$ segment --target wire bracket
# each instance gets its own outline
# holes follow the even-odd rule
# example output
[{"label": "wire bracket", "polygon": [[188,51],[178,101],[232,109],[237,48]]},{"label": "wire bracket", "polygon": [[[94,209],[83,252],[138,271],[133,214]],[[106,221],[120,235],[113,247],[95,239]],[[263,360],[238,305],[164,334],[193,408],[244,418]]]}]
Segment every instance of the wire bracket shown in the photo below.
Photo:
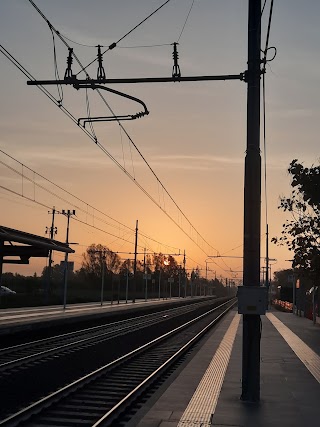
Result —
[{"label": "wire bracket", "polygon": [[173,59],[174,63],[172,71],[172,78],[176,78],[177,79],[181,77],[181,73],[179,64],[178,63],[179,56],[177,48],[178,43],[174,41],[173,46],[173,51],[172,56],[173,54]]},{"label": "wire bracket", "polygon": [[104,90],[112,93],[116,95],[124,97],[138,103],[143,106],[143,111],[130,115],[118,115],[106,116],[92,117],[78,118],[78,125],[82,125],[84,127],[87,122],[96,122],[115,121],[130,120],[134,120],[140,118],[149,114],[148,110],[145,103],[141,100],[137,98],[122,92],[109,88],[105,86],[95,84],[89,80],[86,84],[74,84],[74,88],[78,90],[82,88],[91,89],[95,90],[96,89]]},{"label": "wire bracket", "polygon": [[104,68],[102,64],[103,60],[103,57],[101,51],[101,47],[102,46],[98,45],[98,52],[97,56],[98,62],[97,79],[97,80],[101,80],[106,79],[106,76]]}]

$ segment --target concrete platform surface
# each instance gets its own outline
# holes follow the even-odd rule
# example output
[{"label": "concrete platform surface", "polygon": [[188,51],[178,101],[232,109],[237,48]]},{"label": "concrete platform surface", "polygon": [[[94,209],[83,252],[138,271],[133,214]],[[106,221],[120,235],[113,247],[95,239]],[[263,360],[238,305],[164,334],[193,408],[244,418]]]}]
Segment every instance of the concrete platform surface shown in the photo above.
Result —
[{"label": "concrete platform surface", "polygon": [[[320,326],[312,324],[310,320],[298,317],[290,313],[284,313],[271,310],[267,316],[262,316],[261,360],[260,371],[261,398],[259,403],[245,403],[240,400],[242,388],[241,384],[242,368],[242,321],[235,324],[236,312],[232,311],[226,317],[210,334],[194,356],[180,371],[165,390],[163,389],[146,404],[142,411],[144,415],[139,414],[129,423],[127,427],[203,427],[207,426],[234,427],[297,427],[319,424],[320,416]],[[224,361],[219,365],[211,364],[216,354],[225,350],[232,331],[232,323],[236,328],[231,354],[224,374],[222,367]],[[221,389],[217,390],[217,384],[223,374]],[[212,369],[216,369],[216,376],[212,379]]]}]

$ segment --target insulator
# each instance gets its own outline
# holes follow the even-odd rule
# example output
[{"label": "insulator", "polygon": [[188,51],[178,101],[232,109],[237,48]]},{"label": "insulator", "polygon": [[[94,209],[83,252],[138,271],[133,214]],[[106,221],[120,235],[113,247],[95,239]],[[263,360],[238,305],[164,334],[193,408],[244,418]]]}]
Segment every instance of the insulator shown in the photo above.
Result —
[{"label": "insulator", "polygon": [[69,79],[73,78],[72,70],[71,68],[73,61],[73,56],[72,58],[73,52],[73,48],[69,48],[69,53],[67,59],[67,68],[65,72],[64,79]]},{"label": "insulator", "polygon": [[178,63],[179,55],[177,49],[177,42],[175,42],[174,44],[173,42],[174,49],[172,55],[173,55],[173,59],[174,63],[172,71],[172,77],[175,78],[179,78],[181,77],[181,73],[180,68]]},{"label": "insulator", "polygon": [[97,79],[100,80],[106,79],[106,76],[103,65],[102,66],[103,58],[101,52],[101,47],[102,46],[98,45],[98,55],[97,53],[98,62],[99,66],[98,64],[97,77]]}]

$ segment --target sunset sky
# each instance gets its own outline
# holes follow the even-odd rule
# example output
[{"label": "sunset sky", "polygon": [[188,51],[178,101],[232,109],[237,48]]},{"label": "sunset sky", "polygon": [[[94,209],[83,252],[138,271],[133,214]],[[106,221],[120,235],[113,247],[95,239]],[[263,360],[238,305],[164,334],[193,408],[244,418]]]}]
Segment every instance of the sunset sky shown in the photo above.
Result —
[{"label": "sunset sky", "polygon": [[[205,276],[205,259],[209,261],[209,278],[216,276],[241,279],[243,227],[243,183],[246,140],[246,84],[241,81],[112,85],[114,89],[128,93],[144,101],[151,113],[145,118],[122,122],[125,132],[116,122],[94,123],[94,131],[100,143],[135,180],[130,179],[117,165],[35,86],[26,86],[27,78],[1,54],[0,107],[0,173],[1,225],[44,236],[46,227],[52,224],[47,208],[55,206],[57,210],[76,209],[76,216],[70,224],[70,241],[78,243],[75,255],[70,256],[78,269],[81,264],[81,255],[90,243],[102,243],[114,251],[133,252],[135,221],[139,219],[139,251],[171,253],[186,250],[188,268],[199,266]],[[287,215],[278,210],[279,196],[290,194],[290,179],[286,171],[290,161],[296,158],[307,166],[319,162],[319,104],[320,34],[319,29],[320,1],[275,0],[269,45],[277,47],[277,57],[268,65],[266,78],[267,138],[267,194],[270,237],[279,235]],[[172,72],[172,43],[179,40],[179,62],[182,76],[197,75],[238,74],[246,70],[247,54],[247,0],[172,0],[102,58],[107,78],[136,77],[170,77]],[[35,0],[36,5],[62,35],[81,45],[65,39],[85,66],[96,57],[98,44],[107,46],[119,39],[161,4],[165,0]],[[37,79],[55,79],[53,35],[47,24],[27,0],[2,0],[0,6],[0,36],[2,46]],[[63,88],[63,105],[77,118],[87,116],[86,93],[68,86]],[[104,97],[116,114],[133,114],[141,110],[141,106],[106,92]],[[272,271],[290,267],[291,253],[271,244]],[[16,271],[26,274],[40,273],[47,261],[42,258],[25,266],[4,265],[4,271]],[[91,116],[111,115],[106,106],[95,92],[88,91]],[[66,70],[67,49],[56,35],[55,40],[57,65],[61,78]],[[183,217],[129,141],[125,131],[136,145],[172,198],[193,226]],[[262,185],[262,237],[261,256],[265,257],[265,197],[263,180]],[[58,229],[57,240],[65,241],[66,218],[57,214],[56,225]],[[262,47],[265,42],[270,0],[267,0],[262,22]],[[91,77],[97,76],[97,62],[87,69]],[[56,86],[46,87],[57,100],[60,96]],[[159,207],[139,189],[135,182],[142,186]],[[208,260],[209,254],[233,256]],[[192,8],[183,32],[179,37],[192,3]],[[54,259],[57,264],[64,256],[56,253]],[[73,73],[81,70],[74,60]],[[121,258],[133,257],[124,253]]]}]

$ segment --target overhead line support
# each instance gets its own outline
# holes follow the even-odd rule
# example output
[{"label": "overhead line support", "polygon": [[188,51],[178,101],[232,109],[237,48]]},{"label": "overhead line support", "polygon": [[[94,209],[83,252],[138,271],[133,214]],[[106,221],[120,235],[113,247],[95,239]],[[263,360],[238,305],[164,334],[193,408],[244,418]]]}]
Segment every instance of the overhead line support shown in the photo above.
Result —
[{"label": "overhead line support", "polygon": [[[247,89],[247,142],[245,162],[244,195],[244,221],[243,284],[247,287],[260,287],[260,246],[261,212],[261,166],[260,143],[260,91],[261,59],[261,0],[249,0],[248,27],[248,69],[246,73]],[[260,324],[261,320],[259,314],[243,314],[243,321],[242,377],[242,393],[241,397],[242,401],[256,402],[260,400]]]},{"label": "overhead line support", "polygon": [[85,79],[79,80],[74,77],[68,78],[61,80],[33,80],[27,81],[27,85],[33,85],[37,86],[48,85],[74,85],[74,86],[102,84],[123,84],[146,83],[157,83],[164,82],[162,83],[179,82],[206,81],[217,81],[236,80],[245,81],[246,77],[246,73],[244,72],[239,74],[223,75],[207,75],[201,76],[167,77],[153,77],[131,78],[107,79]]}]

